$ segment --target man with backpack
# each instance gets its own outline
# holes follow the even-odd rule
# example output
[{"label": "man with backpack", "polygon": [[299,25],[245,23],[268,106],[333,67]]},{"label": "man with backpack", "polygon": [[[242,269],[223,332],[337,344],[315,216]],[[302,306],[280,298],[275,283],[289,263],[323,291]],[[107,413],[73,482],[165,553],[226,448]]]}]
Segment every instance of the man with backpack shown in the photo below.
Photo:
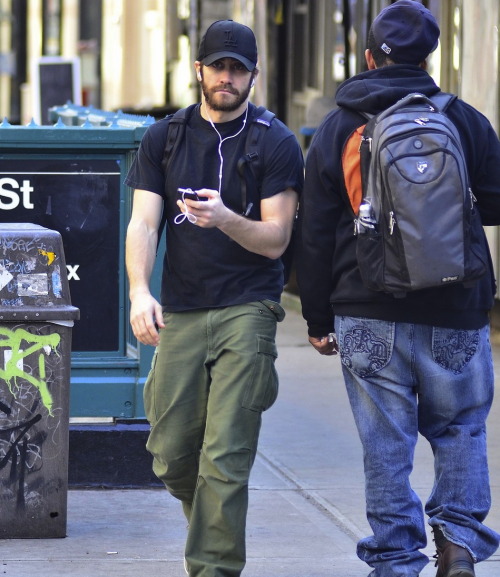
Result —
[{"label": "man with backpack", "polygon": [[[358,542],[358,556],[373,568],[370,577],[417,577],[429,560],[421,551],[427,544],[423,508],[409,481],[418,433],[428,439],[434,455],[435,481],[425,509],[437,551],[437,577],[474,577],[474,564],[490,557],[499,546],[499,535],[483,523],[491,506],[488,472],[485,423],[493,400],[493,371],[489,335],[489,316],[496,288],[489,252],[482,225],[500,225],[500,142],[487,119],[464,101],[443,96],[426,69],[426,59],[438,45],[439,29],[433,14],[417,1],[400,0],[384,8],[371,25],[366,53],[368,70],[345,81],[335,94],[338,108],[330,113],[316,132],[307,156],[305,184],[299,211],[297,274],[303,314],[308,324],[309,341],[321,355],[340,355],[345,383],[364,452],[366,511],[373,535]],[[398,134],[398,124],[390,121],[398,113],[405,129]],[[448,200],[440,210],[427,211],[443,198]],[[433,250],[419,251],[434,236]],[[380,128],[383,124],[389,131],[387,140]],[[368,158],[359,154],[366,144]],[[451,262],[453,273],[445,270]]]},{"label": "man with backpack", "polygon": [[[153,470],[182,505],[188,524],[184,566],[188,575],[202,577],[239,577],[245,564],[245,531],[250,471],[254,461],[263,412],[275,402],[279,385],[274,364],[277,354],[275,340],[276,324],[285,317],[279,302],[283,288],[283,265],[280,259],[290,240],[298,199],[303,183],[303,157],[295,135],[279,120],[263,113],[249,102],[249,94],[257,76],[257,44],[251,28],[229,20],[213,22],[202,39],[195,67],[202,94],[201,103],[174,117],[158,121],[147,130],[126,182],[135,189],[132,215],[127,234],[126,249],[127,272],[130,280],[131,324],[138,341],[157,347],[144,393],[145,410],[152,429],[146,446],[153,456]],[[166,218],[166,243],[160,304],[150,293],[149,284],[157,247],[162,211]]]}]

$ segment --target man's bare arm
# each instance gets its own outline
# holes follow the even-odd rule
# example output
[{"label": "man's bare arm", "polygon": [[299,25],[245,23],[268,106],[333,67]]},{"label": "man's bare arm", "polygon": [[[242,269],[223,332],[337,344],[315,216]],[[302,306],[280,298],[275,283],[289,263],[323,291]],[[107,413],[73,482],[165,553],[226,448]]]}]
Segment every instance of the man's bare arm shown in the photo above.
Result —
[{"label": "man's bare arm", "polygon": [[[189,210],[196,218],[196,225],[205,228],[217,227],[240,245],[250,251],[274,259],[279,258],[287,247],[290,239],[298,201],[298,195],[293,189],[289,189],[261,201],[261,220],[252,220],[239,215],[225,206],[217,192],[210,189],[202,189],[197,192],[199,196],[205,196],[209,199],[201,202],[186,200]],[[178,201],[179,208],[183,209],[183,203]]]},{"label": "man's bare arm", "polygon": [[136,338],[142,343],[156,346],[159,341],[157,327],[163,327],[161,304],[151,295],[149,284],[156,256],[159,223],[161,216],[163,200],[159,195],[148,191],[137,189],[134,193],[134,199],[131,219],[127,229],[126,248],[126,264],[130,288],[129,294],[131,303],[130,321]]}]

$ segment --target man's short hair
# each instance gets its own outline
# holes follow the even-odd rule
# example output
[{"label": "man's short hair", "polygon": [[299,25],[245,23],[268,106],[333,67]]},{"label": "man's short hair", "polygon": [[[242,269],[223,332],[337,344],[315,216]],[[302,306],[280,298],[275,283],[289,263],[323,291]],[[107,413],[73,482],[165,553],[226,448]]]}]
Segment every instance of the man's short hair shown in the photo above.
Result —
[{"label": "man's short hair", "polygon": [[377,68],[379,68],[393,64],[395,64],[395,62],[389,58],[387,54],[377,45],[372,28],[370,28],[368,35],[367,47],[371,52],[373,58],[375,62]]}]

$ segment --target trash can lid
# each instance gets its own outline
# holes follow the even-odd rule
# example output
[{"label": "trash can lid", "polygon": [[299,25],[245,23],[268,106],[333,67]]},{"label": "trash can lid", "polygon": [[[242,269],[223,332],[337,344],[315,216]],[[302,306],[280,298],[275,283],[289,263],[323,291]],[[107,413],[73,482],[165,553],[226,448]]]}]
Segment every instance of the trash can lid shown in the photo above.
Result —
[{"label": "trash can lid", "polygon": [[0,320],[9,320],[22,318],[26,320],[78,319],[78,310],[71,305],[66,263],[61,233],[33,223],[0,223],[0,252],[2,256],[0,263],[0,316]]}]

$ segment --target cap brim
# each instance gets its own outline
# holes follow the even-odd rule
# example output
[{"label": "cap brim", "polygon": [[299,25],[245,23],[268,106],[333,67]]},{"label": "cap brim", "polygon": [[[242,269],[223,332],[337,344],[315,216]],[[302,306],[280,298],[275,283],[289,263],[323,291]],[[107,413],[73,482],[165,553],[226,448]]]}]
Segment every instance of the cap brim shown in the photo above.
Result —
[{"label": "cap brim", "polygon": [[232,58],[237,60],[241,62],[249,71],[253,71],[257,65],[242,55],[233,52],[227,51],[222,51],[211,54],[203,59],[203,64],[207,65],[211,64],[217,60],[224,58]]}]

